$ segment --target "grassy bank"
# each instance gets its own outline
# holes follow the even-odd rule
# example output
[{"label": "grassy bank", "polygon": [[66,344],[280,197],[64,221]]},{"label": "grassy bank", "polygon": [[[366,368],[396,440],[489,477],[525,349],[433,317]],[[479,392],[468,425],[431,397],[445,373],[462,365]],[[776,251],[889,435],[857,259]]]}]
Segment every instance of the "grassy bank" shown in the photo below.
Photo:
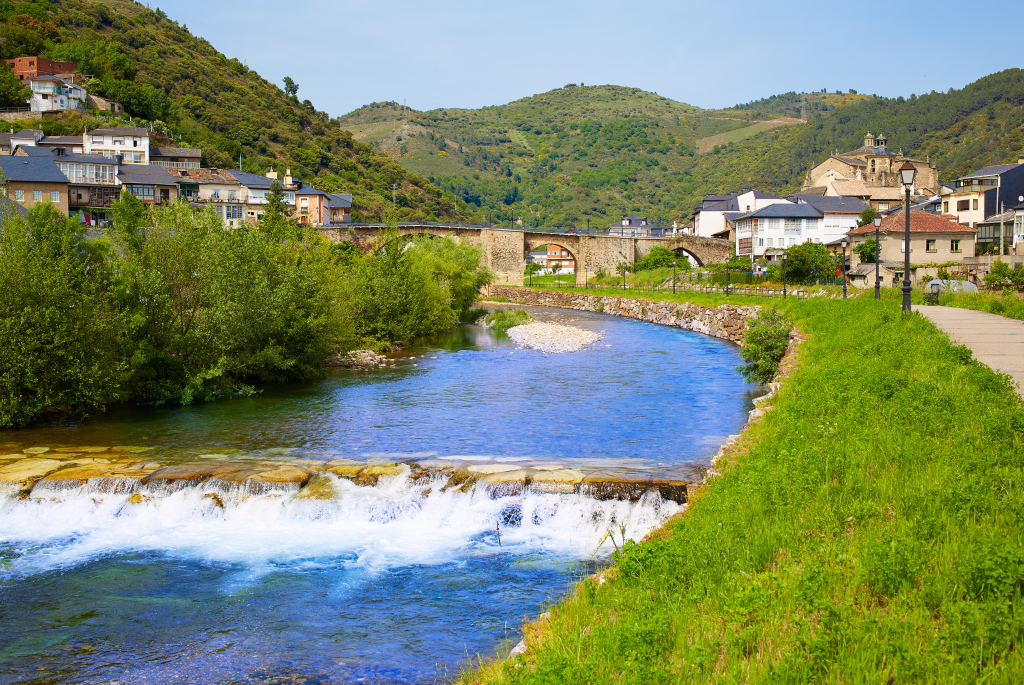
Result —
[{"label": "grassy bank", "polygon": [[957,294],[943,293],[940,297],[939,305],[963,308],[992,313],[1019,320],[1024,320],[1024,300],[1019,297],[1013,291],[1009,291],[1005,294],[997,292],[983,292],[967,294]]},{"label": "grassy bank", "polygon": [[[464,682],[527,683],[793,682],[868,683],[935,682],[1019,682],[1024,678],[1022,592],[1024,588],[1024,451],[1021,446],[1024,417],[1008,381],[972,361],[968,350],[953,346],[928,321],[916,316],[901,322],[898,299],[774,301],[809,338],[801,348],[798,367],[774,401],[775,407],[720,464],[721,474],[653,541],[628,547],[602,584],[586,579],[569,598],[552,608],[550,619],[527,626],[528,653],[511,661],[495,662],[462,676]],[[707,305],[726,298],[714,295],[698,298]]]}]

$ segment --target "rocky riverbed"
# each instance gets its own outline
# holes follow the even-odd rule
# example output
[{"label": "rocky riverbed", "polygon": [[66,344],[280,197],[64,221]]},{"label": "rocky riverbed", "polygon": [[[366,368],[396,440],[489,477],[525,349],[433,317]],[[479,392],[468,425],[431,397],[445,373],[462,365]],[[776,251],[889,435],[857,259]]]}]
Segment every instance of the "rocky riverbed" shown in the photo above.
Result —
[{"label": "rocky riverbed", "polygon": [[545,322],[535,322],[507,329],[508,336],[517,344],[547,353],[554,353],[577,352],[597,342],[601,338],[600,334],[577,327]]}]

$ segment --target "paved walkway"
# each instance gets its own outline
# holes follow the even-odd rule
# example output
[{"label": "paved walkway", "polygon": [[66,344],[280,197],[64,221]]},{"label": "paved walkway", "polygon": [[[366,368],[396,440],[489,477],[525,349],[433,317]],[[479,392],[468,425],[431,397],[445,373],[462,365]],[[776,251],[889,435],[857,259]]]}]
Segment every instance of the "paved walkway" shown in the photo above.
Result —
[{"label": "paved walkway", "polygon": [[1009,374],[1018,385],[1018,394],[1024,393],[1024,322],[989,313],[954,307],[915,305],[912,309],[930,320],[941,330],[947,333],[953,342],[964,345],[971,349],[976,360],[1000,372]]}]

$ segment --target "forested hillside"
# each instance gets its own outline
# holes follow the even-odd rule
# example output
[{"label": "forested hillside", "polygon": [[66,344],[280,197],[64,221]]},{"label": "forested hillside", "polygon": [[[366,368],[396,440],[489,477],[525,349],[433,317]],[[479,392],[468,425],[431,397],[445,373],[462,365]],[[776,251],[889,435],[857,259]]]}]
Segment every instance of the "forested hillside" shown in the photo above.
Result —
[{"label": "forested hillside", "polygon": [[[993,162],[1014,161],[1024,152],[1024,90],[1020,69],[1010,69],[984,78],[959,90],[891,99],[852,93],[784,94],[719,111],[703,110],[633,88],[574,85],[500,106],[473,110],[436,110],[420,113],[389,103],[374,103],[341,118],[341,124],[408,168],[417,171],[497,219],[519,216],[528,224],[573,226],[610,225],[623,213],[637,212],[660,224],[686,221],[703,195],[751,187],[784,194],[798,190],[809,168],[833,151],[859,148],[866,130],[887,134],[891,147],[935,162],[944,181]],[[802,112],[808,117],[804,125],[791,118]]]},{"label": "forested hillside", "polygon": [[[204,148],[203,165],[224,168],[238,167],[260,175],[272,167],[282,172],[289,167],[300,178],[330,192],[351,192],[355,196],[356,218],[377,219],[391,204],[393,183],[398,184],[397,201],[403,219],[471,220],[473,212],[421,176],[407,170],[354,138],[308,100],[300,100],[301,84],[286,83],[285,90],[267,81],[236,58],[230,58],[168,17],[164,11],[129,0],[38,0],[23,2],[0,0],[0,58],[37,55],[74,62],[81,73],[92,75],[88,90],[123,102],[134,124],[150,122],[177,144]],[[77,115],[44,122],[49,134],[80,133],[84,124],[98,125]]]}]

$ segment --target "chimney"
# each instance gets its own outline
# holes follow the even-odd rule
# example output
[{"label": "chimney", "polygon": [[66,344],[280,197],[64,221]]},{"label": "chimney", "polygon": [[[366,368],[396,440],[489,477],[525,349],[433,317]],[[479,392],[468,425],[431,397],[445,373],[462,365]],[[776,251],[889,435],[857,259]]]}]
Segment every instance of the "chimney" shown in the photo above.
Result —
[{"label": "chimney", "polygon": [[293,185],[293,179],[291,173],[290,168],[286,168],[284,183],[285,186],[289,186]]},{"label": "chimney", "polygon": [[1024,157],[1019,157],[1018,160],[1018,164],[1024,164]]},{"label": "chimney", "polygon": [[278,175],[276,171],[270,168],[266,174],[266,177],[273,180],[278,180]]}]

